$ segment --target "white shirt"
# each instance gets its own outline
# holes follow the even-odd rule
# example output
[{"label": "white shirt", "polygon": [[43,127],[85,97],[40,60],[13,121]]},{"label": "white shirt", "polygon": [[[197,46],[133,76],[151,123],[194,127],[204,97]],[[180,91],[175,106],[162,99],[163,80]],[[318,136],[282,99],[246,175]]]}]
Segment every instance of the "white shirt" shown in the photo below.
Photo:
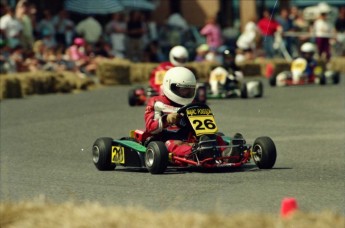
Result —
[{"label": "white shirt", "polygon": [[16,19],[10,15],[8,13],[0,18],[0,29],[5,31],[6,37],[10,38],[12,37],[16,37],[23,29],[23,27],[21,23]]},{"label": "white shirt", "polygon": [[321,19],[317,19],[314,23],[314,27],[313,25],[315,36],[318,37],[330,37],[334,35],[334,27],[327,21]]}]

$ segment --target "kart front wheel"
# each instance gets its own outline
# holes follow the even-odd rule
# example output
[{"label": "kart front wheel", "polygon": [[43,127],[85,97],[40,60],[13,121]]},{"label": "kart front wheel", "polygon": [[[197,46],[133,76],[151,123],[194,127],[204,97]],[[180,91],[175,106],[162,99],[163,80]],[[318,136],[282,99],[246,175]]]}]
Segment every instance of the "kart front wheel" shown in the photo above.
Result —
[{"label": "kart front wheel", "polygon": [[135,89],[131,89],[130,91],[129,89],[128,96],[128,102],[130,106],[135,106],[137,103],[137,97],[135,91],[136,91]]},{"label": "kart front wheel", "polygon": [[153,141],[148,144],[146,151],[145,160],[145,164],[148,170],[151,174],[162,174],[166,169],[168,164],[168,160],[169,154],[168,156],[168,151],[164,143],[159,141]]},{"label": "kart front wheel", "polygon": [[252,157],[256,165],[261,169],[270,169],[274,166],[276,159],[277,154],[276,153],[276,148],[274,143],[271,138],[267,137],[258,137],[254,142],[252,149]]},{"label": "kart front wheel", "polygon": [[98,170],[104,171],[107,170],[111,170],[115,169],[116,165],[117,164],[111,163],[111,153],[113,138],[104,137],[102,138],[98,138],[94,143],[92,149],[92,156],[93,162]]},{"label": "kart front wheel", "polygon": [[248,96],[247,83],[243,82],[241,86],[241,98],[248,98]]}]

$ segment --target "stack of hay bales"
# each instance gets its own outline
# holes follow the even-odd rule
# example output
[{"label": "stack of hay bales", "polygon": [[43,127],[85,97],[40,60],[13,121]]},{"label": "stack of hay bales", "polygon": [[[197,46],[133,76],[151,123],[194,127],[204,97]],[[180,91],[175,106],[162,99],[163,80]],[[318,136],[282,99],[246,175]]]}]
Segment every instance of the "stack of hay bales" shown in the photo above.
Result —
[{"label": "stack of hay bales", "polygon": [[97,77],[98,77],[101,84],[110,85],[130,84],[130,68],[131,62],[127,60],[120,59],[108,60],[107,59],[99,62],[98,65],[96,72]]},{"label": "stack of hay bales", "polygon": [[81,78],[77,76],[77,74],[70,72],[60,72],[62,73],[43,71],[38,72],[28,72],[12,74],[4,74],[0,75],[0,99],[11,98],[21,98],[27,95],[39,94],[60,93],[67,93],[71,92],[75,90],[85,90],[90,87],[95,85],[95,83],[92,79],[88,78]]}]

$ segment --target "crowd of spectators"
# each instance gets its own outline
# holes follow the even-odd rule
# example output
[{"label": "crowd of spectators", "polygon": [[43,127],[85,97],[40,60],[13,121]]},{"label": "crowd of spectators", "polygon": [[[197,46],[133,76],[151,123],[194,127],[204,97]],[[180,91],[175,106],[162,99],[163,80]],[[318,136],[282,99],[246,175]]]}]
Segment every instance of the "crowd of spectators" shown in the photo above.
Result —
[{"label": "crowd of spectators", "polygon": [[[89,15],[79,22],[74,21],[69,17],[69,12],[64,9],[54,15],[48,9],[44,10],[40,19],[37,15],[37,9],[35,5],[25,0],[20,0],[14,8],[6,5],[1,6],[0,30],[1,34],[0,43],[0,73],[7,73],[44,70],[58,71],[67,70],[76,72],[80,77],[94,75],[99,61],[104,58],[124,58],[136,62],[162,62],[168,60],[168,54],[171,47],[178,45],[184,45],[190,52],[191,61],[218,61],[221,51],[230,46],[237,50],[236,62],[259,57],[273,58],[280,55],[279,48],[275,48],[276,36],[277,32],[282,35],[284,46],[291,56],[297,57],[299,47],[303,42],[314,40],[317,44],[320,52],[320,56],[325,55],[326,60],[331,58],[331,45],[336,46],[337,53],[332,54],[344,55],[345,29],[345,7],[341,7],[336,21],[331,22],[327,21],[327,13],[321,14],[317,20],[309,21],[304,19],[301,10],[296,7],[281,10],[277,16],[267,10],[263,12],[263,17],[258,20],[254,18],[243,26],[243,31],[236,38],[237,42],[233,43],[229,42],[230,38],[226,36],[226,29],[219,26],[215,17],[210,17],[205,20],[205,25],[199,28],[189,25],[179,13],[171,14],[164,24],[159,24],[151,19],[148,15],[139,11],[114,13],[106,24],[101,24],[93,15]],[[283,36],[290,31],[303,32],[313,31],[316,36]]]}]

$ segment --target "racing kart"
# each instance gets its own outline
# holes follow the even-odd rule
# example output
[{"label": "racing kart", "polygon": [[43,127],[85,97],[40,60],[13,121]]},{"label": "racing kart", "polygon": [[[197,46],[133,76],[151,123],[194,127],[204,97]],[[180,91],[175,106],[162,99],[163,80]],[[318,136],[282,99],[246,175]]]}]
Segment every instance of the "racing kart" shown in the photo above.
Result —
[{"label": "racing kart", "polygon": [[207,98],[210,99],[233,98],[239,98],[237,97],[246,98],[257,98],[263,96],[263,83],[258,80],[254,80],[246,82],[243,80],[243,76],[242,72],[234,71],[236,72],[229,72],[222,67],[216,67],[211,73],[209,77],[209,81],[204,85],[207,89]]},{"label": "racing kart", "polygon": [[[239,167],[245,165],[252,159],[258,168],[263,169],[270,169],[274,166],[277,154],[275,145],[271,138],[266,136],[256,138],[253,144],[248,144],[241,134],[236,134],[232,137],[226,136],[219,132],[212,111],[206,104],[200,103],[193,103],[183,107],[177,111],[183,116],[177,126],[180,126],[179,135],[185,135],[185,141],[189,143],[193,142],[190,155],[186,157],[175,156],[171,153],[169,153],[163,141],[148,135],[144,130],[134,130],[130,132],[130,137],[125,137],[118,139],[107,137],[98,138],[93,144],[92,155],[93,162],[98,170],[114,170],[117,165],[128,167],[137,167],[146,168],[152,174],[160,174],[165,172],[168,167],[197,167],[206,168],[229,167]],[[223,139],[219,141],[219,136]]]},{"label": "racing kart", "polygon": [[[131,106],[140,106],[145,105],[147,100],[151,97],[159,95],[160,94],[156,91],[150,86],[149,85],[146,89],[143,87],[139,87],[132,89],[129,90],[128,95],[128,104]],[[201,83],[197,83],[196,90],[196,95],[194,99],[195,102],[200,103],[206,103],[206,90],[205,85]]]},{"label": "racing kart", "polygon": [[323,67],[318,65],[313,70],[312,74],[308,76],[306,73],[307,65],[307,61],[303,58],[296,58],[291,64],[290,71],[284,71],[270,77],[269,80],[269,84],[272,86],[277,86],[281,87],[284,86],[301,85],[316,84],[322,85],[331,84],[338,84],[340,80],[340,73],[328,70],[329,71],[324,71]]}]

